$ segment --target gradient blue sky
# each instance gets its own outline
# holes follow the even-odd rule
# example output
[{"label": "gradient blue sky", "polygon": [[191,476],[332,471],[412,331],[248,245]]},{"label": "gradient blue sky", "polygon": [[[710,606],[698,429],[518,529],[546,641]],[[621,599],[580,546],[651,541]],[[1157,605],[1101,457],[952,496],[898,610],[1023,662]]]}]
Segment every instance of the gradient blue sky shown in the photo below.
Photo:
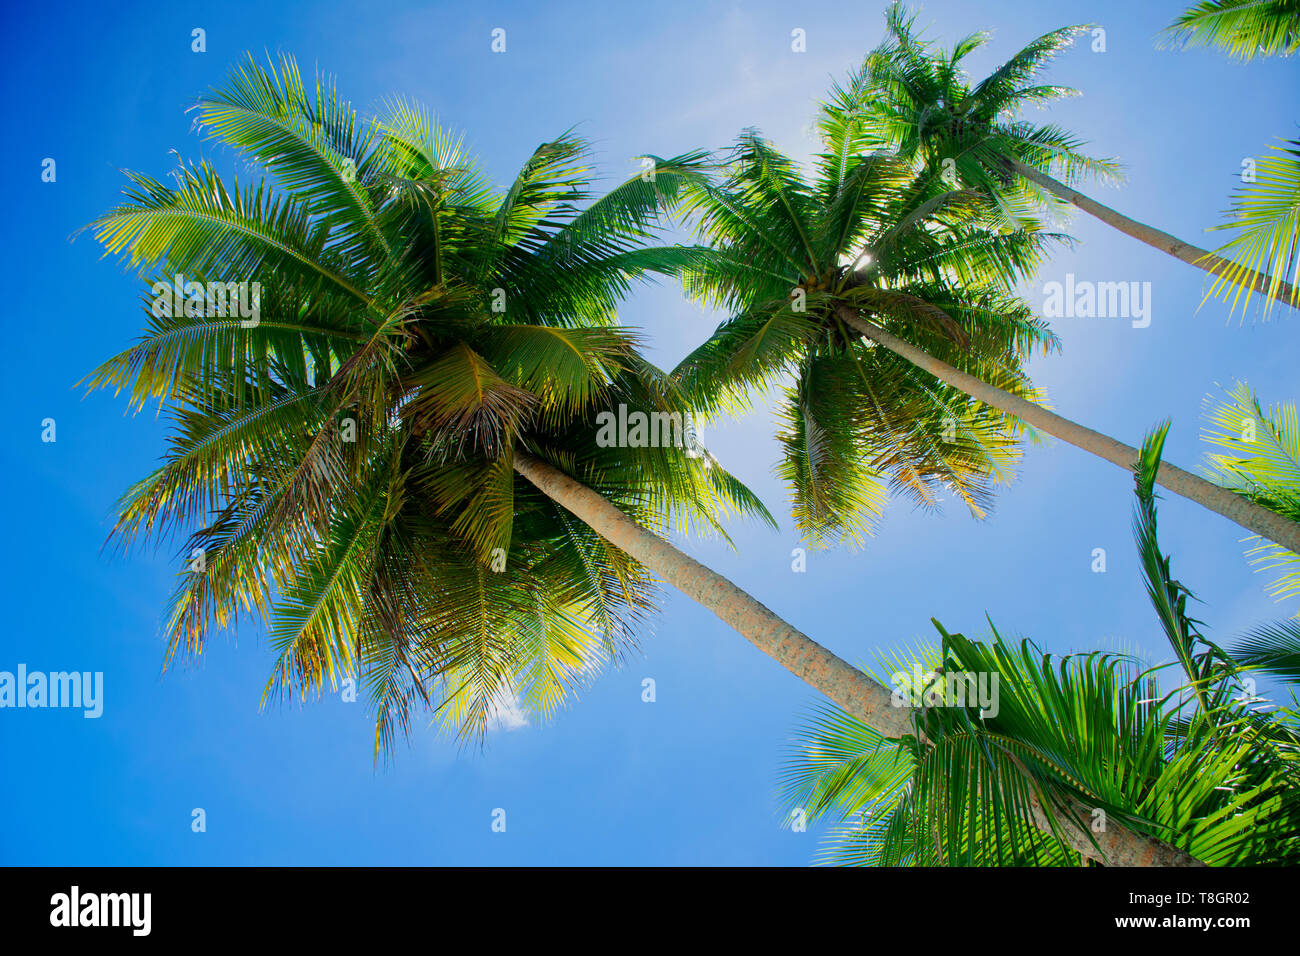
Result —
[{"label": "gradient blue sky", "polygon": [[[0,34],[9,144],[0,157],[14,200],[0,250],[10,288],[0,397],[9,425],[0,483],[11,509],[2,557],[8,623],[0,634],[0,669],[103,671],[106,688],[102,719],[60,710],[0,710],[0,864],[806,864],[819,836],[780,830],[773,790],[791,731],[815,695],[702,609],[670,593],[640,660],[600,678],[552,724],[493,733],[482,755],[421,729],[390,768],[372,766],[370,715],[336,697],[259,713],[258,698],[273,658],[259,627],[213,644],[201,665],[160,676],[162,609],[174,571],[166,555],[101,553],[115,498],[159,457],[163,429],[150,414],[129,418],[111,394],[83,398],[72,384],[138,334],[137,286],[86,237],[70,244],[69,234],[118,200],[124,167],[161,177],[173,165],[168,150],[229,162],[228,154],[192,136],[185,108],[247,50],[284,50],[337,75],[341,92],[362,110],[393,93],[416,97],[460,130],[502,183],[538,144],[572,126],[594,141],[610,177],[628,176],[633,155],[726,145],[745,126],[756,126],[793,154],[814,148],[806,132],[817,97],[881,38],[883,4],[686,2],[648,4],[563,3],[387,4],[324,3],[10,4]],[[795,537],[775,478],[771,414],[765,411],[706,434],[713,450],[782,516],[781,532],[738,526],[735,552],[716,542],[687,541],[687,548],[850,661],[932,636],[929,617],[972,635],[994,622],[1056,650],[1133,648],[1164,659],[1132,554],[1128,477],[1060,443],[1030,450],[1019,479],[984,523],[954,505],[935,515],[897,501],[866,550],[811,554],[805,575],[789,569]],[[1098,198],[1194,242],[1224,209],[1242,160],[1295,129],[1298,84],[1293,61],[1235,65],[1215,53],[1157,51],[1154,37],[1185,2],[927,2],[921,16],[945,41],[987,27],[995,39],[970,65],[981,74],[1033,37],[1069,22],[1099,22],[1107,31],[1105,54],[1081,43],[1061,57],[1050,76],[1085,92],[1050,115],[1128,167],[1127,184]],[[1199,461],[1202,397],[1243,377],[1269,402],[1297,400],[1295,318],[1240,325],[1218,302],[1200,306],[1201,274],[1083,218],[1074,219],[1078,248],[1055,255],[1029,297],[1054,278],[1152,282],[1154,301],[1150,328],[1100,318],[1057,321],[1065,350],[1032,368],[1058,410],[1131,442],[1162,417],[1175,419],[1166,455],[1186,467]],[[1295,609],[1274,604],[1243,558],[1238,526],[1177,500],[1162,506],[1163,544],[1175,554],[1175,573],[1206,601],[1198,613],[1218,639]],[[654,359],[669,367],[718,322],[666,286],[642,289],[625,307],[625,323],[645,329]],[[1093,548],[1108,549],[1108,574],[1090,573]],[[492,28],[507,29],[508,53],[489,52]],[[191,28],[207,29],[207,53],[190,52]],[[658,702],[641,702],[641,678],[657,680]],[[190,832],[193,807],[207,810],[207,833]],[[57,183],[40,181],[43,158],[57,159]],[[508,811],[507,833],[490,831],[494,807]],[[790,51],[791,29],[806,30],[807,53]],[[41,443],[41,422],[57,419],[57,443]]]}]

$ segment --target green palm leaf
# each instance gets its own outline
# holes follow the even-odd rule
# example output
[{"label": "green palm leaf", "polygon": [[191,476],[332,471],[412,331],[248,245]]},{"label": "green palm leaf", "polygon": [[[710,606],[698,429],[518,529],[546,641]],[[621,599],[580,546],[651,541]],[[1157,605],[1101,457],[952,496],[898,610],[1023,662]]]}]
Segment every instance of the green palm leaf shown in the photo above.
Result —
[{"label": "green palm leaf", "polygon": [[1238,58],[1250,60],[1259,55],[1290,54],[1300,47],[1300,4],[1293,0],[1201,0],[1181,14],[1166,31],[1174,41],[1191,46],[1215,46]]},{"label": "green palm leaf", "polygon": [[[1217,482],[1278,513],[1300,521],[1300,418],[1294,405],[1286,404],[1265,410],[1246,383],[1240,382],[1228,391],[1223,399],[1206,398],[1209,426],[1203,433],[1204,439],[1222,450],[1207,456],[1206,474]],[[1284,600],[1300,592],[1300,557],[1272,542],[1256,538],[1247,553],[1259,570],[1282,572],[1269,589],[1276,599]]]},{"label": "green palm leaf", "polygon": [[1284,282],[1293,288],[1288,304],[1300,306],[1300,284],[1297,269],[1300,252],[1300,140],[1288,140],[1284,146],[1271,145],[1275,152],[1257,163],[1256,182],[1238,190],[1234,195],[1228,221],[1213,228],[1235,232],[1232,239],[1215,252],[1233,263],[1217,276],[1207,295],[1231,299],[1234,312],[1238,303],[1246,310],[1256,289],[1252,277],[1257,273],[1270,277],[1263,314],[1267,317]]},{"label": "green palm leaf", "polygon": [[117,542],[184,540],[168,624],[168,655],[199,656],[214,633],[265,620],[278,656],[264,696],[319,693],[353,678],[365,686],[375,719],[375,754],[388,753],[422,707],[468,743],[506,719],[548,718],[603,666],[630,651],[657,595],[652,575],[515,473],[515,451],[527,450],[574,475],[643,525],[664,535],[674,527],[721,532],[724,517],[752,513],[775,525],[761,503],[702,447],[606,448],[597,443],[596,416],[621,406],[690,423],[692,404],[672,380],[637,355],[635,337],[615,327],[615,306],[635,280],[699,265],[701,249],[655,245],[659,220],[700,175],[696,155],[656,161],[652,170],[595,199],[586,144],[568,134],[540,146],[505,193],[493,191],[460,141],[416,105],[395,100],[374,123],[363,123],[323,78],[307,91],[290,58],[263,68],[249,61],[200,103],[200,124],[268,173],[258,187],[226,187],[209,166],[181,168],[175,188],[131,174],[126,203],[93,224],[105,247],[154,281],[259,282],[264,292],[255,321],[211,313],[205,300],[151,313],[144,338],[91,373],[88,386],[128,392],[133,409],[156,397],[173,426],[163,464],[124,496],[113,536]]}]

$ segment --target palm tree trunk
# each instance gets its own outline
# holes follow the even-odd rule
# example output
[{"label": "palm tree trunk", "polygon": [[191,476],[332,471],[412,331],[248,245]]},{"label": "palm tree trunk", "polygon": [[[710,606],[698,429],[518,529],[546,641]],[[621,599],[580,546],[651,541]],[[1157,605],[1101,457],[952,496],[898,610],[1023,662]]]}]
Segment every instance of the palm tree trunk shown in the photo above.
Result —
[{"label": "palm tree trunk", "polygon": [[[729,580],[689,557],[664,539],[641,526],[593,490],[527,452],[516,451],[513,468],[548,497],[583,521],[604,539],[618,547],[715,614],[770,657],[852,715],[886,737],[895,738],[915,732],[908,708],[893,706],[891,691],[802,633]],[[1064,841],[1086,857],[1108,865],[1129,866],[1202,866],[1192,856],[1167,844],[1118,827],[1097,835],[1097,847],[1075,826],[1058,824],[1057,831]],[[1035,823],[1046,832],[1054,832],[1040,801],[1031,799]],[[1087,820],[1086,810],[1077,810],[1081,819]]]},{"label": "palm tree trunk", "polygon": [[[1123,233],[1217,277],[1223,275],[1228,268],[1243,268],[1213,253],[1185,242],[1169,234],[1132,219],[1090,198],[1053,178],[1011,158],[1007,163],[1012,171]],[[1267,275],[1248,269],[1242,272],[1242,281],[1255,291],[1294,307],[1299,300],[1295,288],[1279,278],[1276,283]]]},{"label": "palm tree trunk", "polygon": [[891,691],[796,629],[735,584],[686,555],[669,542],[639,525],[598,493],[528,453],[516,452],[514,469],[552,499],[578,517],[602,537],[631,556],[715,614],[775,661],[884,735],[896,738],[912,732],[907,709],[891,706]]},{"label": "palm tree trunk", "polygon": [[[1040,406],[989,384],[949,365],[859,316],[854,308],[841,303],[835,307],[838,317],[870,340],[894,352],[937,378],[988,405],[1015,416],[1024,422],[1132,472],[1138,459],[1137,449],[1047,410]],[[1163,461],[1155,479],[1162,486],[1219,514],[1295,553],[1300,553],[1300,524],[1275,513],[1235,493]]]}]

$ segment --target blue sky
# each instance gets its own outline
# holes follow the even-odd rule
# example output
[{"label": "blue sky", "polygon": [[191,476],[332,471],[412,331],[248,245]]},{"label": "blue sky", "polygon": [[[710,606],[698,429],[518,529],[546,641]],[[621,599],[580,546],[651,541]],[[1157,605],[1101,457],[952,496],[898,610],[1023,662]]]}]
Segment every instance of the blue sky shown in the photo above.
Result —
[{"label": "blue sky", "polygon": [[[11,267],[0,396],[9,424],[0,481],[12,511],[1,559],[10,622],[0,634],[0,669],[103,671],[104,716],[92,721],[70,710],[0,710],[0,864],[807,864],[818,835],[780,830],[773,788],[792,731],[816,696],[704,610],[669,592],[641,658],[600,678],[551,724],[493,733],[481,755],[421,728],[391,767],[372,766],[370,715],[336,697],[259,712],[258,699],[273,659],[260,627],[212,644],[201,664],[162,675],[161,614],[174,571],[166,554],[101,552],[117,496],[154,466],[164,430],[151,414],[129,417],[110,394],[83,397],[73,383],[136,336],[142,323],[135,282],[74,230],[119,200],[122,167],[161,177],[173,165],[168,150],[229,164],[229,154],[192,136],[185,108],[247,51],[282,50],[337,76],[341,92],[362,110],[395,93],[421,100],[466,137],[497,182],[505,182],[538,143],[576,125],[614,179],[631,174],[633,156],[727,145],[741,128],[755,126],[795,155],[814,148],[806,132],[817,97],[881,38],[883,4],[688,2],[650,4],[553,3],[393,4],[298,3],[9,5],[0,37],[11,143],[0,156],[14,202],[0,252]],[[778,481],[770,412],[707,431],[710,447],[782,517],[782,531],[738,525],[735,552],[714,541],[685,541],[690,551],[850,661],[932,637],[929,617],[973,635],[986,621],[1057,650],[1134,648],[1164,659],[1132,554],[1130,478],[1061,443],[1030,449],[1019,478],[983,523],[951,504],[939,515],[897,501],[864,551],[812,553],[805,574],[790,571],[795,538]],[[1050,78],[1085,91],[1049,115],[1128,167],[1126,185],[1094,193],[1128,214],[1195,242],[1220,218],[1243,160],[1296,129],[1295,63],[1233,64],[1214,52],[1157,51],[1154,37],[1183,2],[924,2],[921,17],[946,42],[975,29],[994,29],[993,43],[970,63],[981,74],[1035,36],[1073,21],[1105,27],[1106,53],[1081,43],[1060,58]],[[1027,296],[1041,304],[1043,283],[1065,278],[1152,283],[1152,324],[1143,330],[1117,319],[1059,319],[1064,351],[1032,366],[1057,410],[1133,444],[1158,419],[1175,420],[1166,456],[1187,468],[1199,462],[1202,398],[1244,378],[1266,402],[1296,401],[1297,325],[1279,309],[1271,323],[1241,323],[1202,297],[1200,273],[1079,216],[1069,226],[1080,245],[1055,255]],[[1242,557],[1242,529],[1180,500],[1164,501],[1161,530],[1178,576],[1204,600],[1198,615],[1218,639],[1285,613]],[[663,286],[640,289],[623,311],[626,324],[644,329],[653,359],[670,367],[719,321]],[[1090,572],[1095,547],[1108,550],[1107,574]],[[190,52],[192,28],[206,29],[207,53]],[[490,52],[494,27],[506,29],[507,53]],[[657,702],[641,702],[642,678],[656,679]],[[57,181],[41,182],[43,158],[57,160]],[[191,832],[192,809],[206,810],[207,832]],[[40,441],[44,418],[56,419],[57,442]],[[506,833],[491,832],[493,809],[507,810]],[[794,28],[806,31],[807,52],[790,51]]]}]

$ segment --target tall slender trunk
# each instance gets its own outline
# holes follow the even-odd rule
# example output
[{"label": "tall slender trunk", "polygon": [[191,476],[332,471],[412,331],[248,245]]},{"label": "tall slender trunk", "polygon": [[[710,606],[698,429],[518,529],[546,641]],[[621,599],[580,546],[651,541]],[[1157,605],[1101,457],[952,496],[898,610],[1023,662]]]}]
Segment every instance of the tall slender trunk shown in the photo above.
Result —
[{"label": "tall slender trunk", "polygon": [[[1217,277],[1224,275],[1228,269],[1243,270],[1242,266],[1166,233],[1125,216],[1117,211],[1096,201],[1051,177],[1015,160],[1008,160],[1009,167],[1012,171],[1125,234]],[[1253,270],[1244,269],[1241,280],[1255,291],[1294,307],[1300,305],[1296,289],[1278,277],[1271,277]]]},{"label": "tall slender trunk", "polygon": [[[989,384],[949,365],[859,316],[854,308],[842,303],[835,308],[840,319],[872,341],[894,352],[920,368],[982,402],[1018,418],[1022,421],[1130,471],[1135,471],[1138,455],[1137,449],[1054,413],[1040,406]],[[1235,493],[1163,461],[1155,479],[1160,485],[1221,515],[1295,553],[1300,554],[1300,523],[1283,517]]]},{"label": "tall slender trunk", "polygon": [[[729,580],[689,557],[669,542],[639,525],[598,493],[536,457],[517,450],[513,468],[546,495],[584,522],[605,540],[618,547],[712,612],[769,656],[859,720],[885,736],[895,738],[914,732],[908,709],[893,706],[891,691],[802,633]],[[1113,866],[1202,866],[1194,857],[1163,842],[1117,827],[1096,836],[1098,846],[1094,846],[1077,826],[1057,824],[1064,842],[1086,857]],[[1052,832],[1051,821],[1036,797],[1031,801],[1035,823],[1045,832]],[[1086,809],[1076,808],[1076,814],[1087,820]]]},{"label": "tall slender trunk", "polygon": [[715,614],[770,657],[850,713],[890,738],[913,732],[906,709],[891,706],[891,691],[796,629],[729,580],[689,557],[670,543],[632,520],[598,493],[546,463],[526,453],[516,452],[514,466],[516,471],[606,539]]}]

